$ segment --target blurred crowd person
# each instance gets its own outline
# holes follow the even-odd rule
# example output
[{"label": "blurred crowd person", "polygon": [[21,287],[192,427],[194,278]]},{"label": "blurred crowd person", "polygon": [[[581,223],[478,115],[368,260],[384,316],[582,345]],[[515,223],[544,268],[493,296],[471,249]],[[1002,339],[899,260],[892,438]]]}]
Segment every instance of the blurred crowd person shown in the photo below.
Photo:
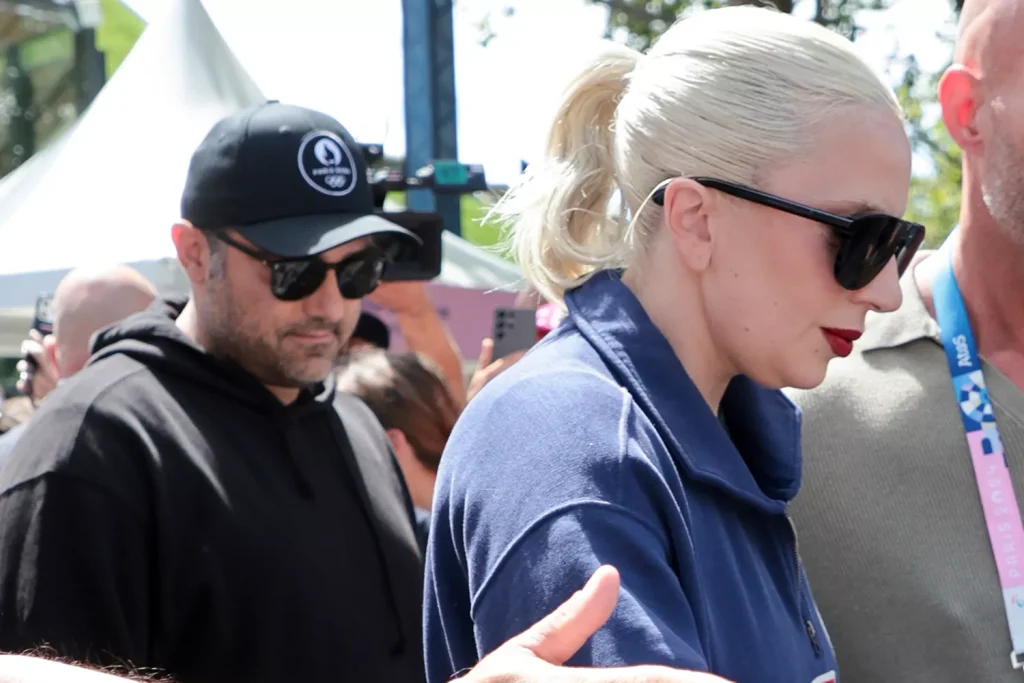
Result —
[{"label": "blurred crowd person", "polygon": [[[623,590],[615,613],[569,663],[588,666],[663,665],[709,672],[737,681],[824,683],[837,681],[835,657],[800,562],[786,506],[800,488],[800,413],[780,391],[783,386],[812,387],[823,381],[829,360],[847,354],[869,311],[892,311],[901,304],[898,278],[923,240],[923,227],[899,219],[907,207],[911,154],[895,94],[845,40],[822,26],[753,6],[698,12],[672,26],[646,55],[613,45],[573,82],[555,119],[545,157],[504,197],[497,210],[512,222],[518,262],[536,291],[569,309],[566,321],[470,402],[454,430],[441,460],[427,562],[424,630],[428,681],[445,682],[558,605],[604,563],[618,567]],[[604,211],[618,188],[627,208],[617,221]]]},{"label": "blurred crowd person", "polygon": [[[22,348],[26,358],[19,362],[19,390],[37,404],[45,399],[61,381],[69,378],[84,368],[89,359],[93,336],[103,328],[148,307],[157,296],[156,288],[137,271],[128,266],[118,265],[109,267],[75,269],[62,278],[56,289],[51,303],[53,332],[45,337],[33,328]],[[24,430],[24,421],[0,436],[0,468],[4,464]]]},{"label": "blurred crowd person", "polygon": [[367,404],[386,431],[393,451],[405,478],[415,510],[421,542],[425,542],[429,531],[430,514],[437,471],[444,448],[461,411],[462,400],[453,394],[439,367],[426,356],[412,353],[393,354],[380,350],[363,350],[348,358],[339,374],[338,389],[354,394]]},{"label": "blurred crowd person", "polygon": [[[464,362],[459,348],[430,298],[423,282],[383,282],[367,299],[391,314],[408,351],[429,360],[440,373],[459,411],[488,382],[522,357],[525,351],[512,353],[500,358],[493,358],[493,340],[486,338],[482,340],[480,353],[468,381],[464,380]],[[391,349],[391,331],[379,316],[363,311],[352,337],[346,346],[345,356],[369,348]],[[557,314],[551,313],[542,316],[538,312],[538,332],[545,325],[551,325]]]},{"label": "blurred crowd person", "polygon": [[[459,402],[460,408],[463,403],[466,390],[462,356],[448,329],[430,298],[424,283],[416,281],[385,282],[366,299],[390,314],[408,350],[431,359],[441,371],[452,394]],[[369,333],[382,342],[384,337],[379,328]],[[372,344],[381,348],[390,348],[390,333],[387,334],[388,346],[384,347],[379,344]],[[371,324],[368,320],[363,323],[364,329]],[[361,343],[357,339],[356,348]]]},{"label": "blurred crowd person", "polygon": [[377,316],[364,310],[360,315],[359,319],[346,346],[346,353],[351,353],[365,349],[374,349],[389,350],[391,343],[391,335],[390,330],[386,323]]},{"label": "blurred crowd person", "polygon": [[[424,334],[422,325],[407,317],[402,332],[423,352],[390,353],[386,350],[390,344],[377,343],[390,338],[390,333],[384,321],[364,312],[353,335],[362,334],[361,338],[349,342],[338,375],[338,389],[355,395],[367,404],[385,429],[411,495],[420,540],[424,547],[429,534],[430,514],[437,471],[448,438],[465,405],[489,382],[522,357],[526,351],[515,352],[494,360],[494,341],[485,337],[464,397],[452,388],[451,375],[444,372],[429,353],[440,353],[442,358],[461,358],[460,352],[444,326],[429,325]],[[549,332],[558,316],[555,312],[542,313],[538,308],[537,323],[538,333],[541,337]],[[408,292],[423,287],[415,283],[401,283]],[[398,283],[384,283],[377,290],[393,287]],[[430,319],[424,312],[417,320]]]}]

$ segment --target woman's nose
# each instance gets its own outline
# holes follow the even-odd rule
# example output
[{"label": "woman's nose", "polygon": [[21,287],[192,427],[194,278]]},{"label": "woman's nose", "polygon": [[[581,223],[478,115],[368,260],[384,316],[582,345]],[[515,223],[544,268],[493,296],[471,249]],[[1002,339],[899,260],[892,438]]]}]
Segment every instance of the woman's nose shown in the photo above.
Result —
[{"label": "woman's nose", "polygon": [[874,310],[881,312],[890,312],[899,308],[902,302],[902,293],[900,285],[898,268],[895,256],[886,266],[867,286],[856,292],[856,300],[866,303]]}]

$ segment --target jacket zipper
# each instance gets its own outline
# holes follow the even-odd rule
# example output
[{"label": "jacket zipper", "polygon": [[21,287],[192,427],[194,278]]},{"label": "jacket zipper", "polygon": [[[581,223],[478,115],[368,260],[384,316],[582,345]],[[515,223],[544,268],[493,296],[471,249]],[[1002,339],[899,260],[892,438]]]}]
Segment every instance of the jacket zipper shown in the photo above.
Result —
[{"label": "jacket zipper", "polygon": [[796,592],[799,602],[800,617],[804,622],[804,626],[811,645],[816,657],[822,657],[822,652],[817,631],[812,620],[806,613],[804,596],[802,588],[801,573],[801,568],[802,564],[799,551],[799,544],[797,531],[795,526],[788,514],[785,517],[793,537],[793,552],[795,571],[795,582]]}]

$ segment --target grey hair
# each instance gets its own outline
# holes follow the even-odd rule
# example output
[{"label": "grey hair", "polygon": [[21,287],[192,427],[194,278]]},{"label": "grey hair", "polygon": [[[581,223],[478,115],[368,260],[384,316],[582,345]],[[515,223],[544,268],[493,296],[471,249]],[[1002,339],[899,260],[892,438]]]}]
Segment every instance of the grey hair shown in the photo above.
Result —
[{"label": "grey hair", "polygon": [[[571,83],[550,131],[545,158],[527,168],[526,176],[501,199],[489,215],[512,229],[508,241],[530,285],[553,302],[599,269],[627,267],[641,252],[660,223],[661,211],[643,211],[654,189],[666,179],[681,176],[712,176],[736,182],[754,183],[761,172],[798,155],[814,143],[812,128],[840,108],[870,105],[886,108],[902,116],[893,89],[856,54],[850,41],[814,23],[768,9],[740,6],[699,12],[674,24],[645,55],[614,43]],[[616,192],[621,193],[618,215],[609,215],[609,203]]]},{"label": "grey hair", "polygon": [[226,258],[227,244],[212,233],[206,233],[207,240],[210,252],[210,259],[208,273],[208,277],[213,280],[217,280],[223,278],[226,273]]}]

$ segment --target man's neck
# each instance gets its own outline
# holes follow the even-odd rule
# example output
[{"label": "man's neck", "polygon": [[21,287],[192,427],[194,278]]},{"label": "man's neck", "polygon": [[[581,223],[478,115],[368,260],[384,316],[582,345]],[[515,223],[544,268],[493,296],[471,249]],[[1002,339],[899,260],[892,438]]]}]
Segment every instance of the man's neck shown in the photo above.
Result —
[{"label": "man's neck", "polygon": [[436,474],[429,472],[428,473],[424,467],[422,476],[407,478],[407,483],[414,506],[424,510],[430,511],[432,508],[432,501],[436,478]]},{"label": "man's neck", "polygon": [[[954,271],[968,314],[979,353],[986,361],[1004,374],[1024,392],[1024,301],[1019,293],[1024,292],[1024,246],[1015,242],[984,212],[984,218],[969,214],[963,216],[960,228],[951,245]],[[932,296],[932,284],[938,268],[945,267],[941,258],[930,257],[915,272],[916,282],[926,306],[934,318],[935,312]]]},{"label": "man's neck", "polygon": [[[177,327],[204,349],[215,354],[217,349],[211,349],[210,337],[205,331],[194,305],[194,300],[190,299],[176,320]],[[263,384],[283,404],[290,404],[296,400],[299,394],[299,390],[291,387],[277,387]]]}]

